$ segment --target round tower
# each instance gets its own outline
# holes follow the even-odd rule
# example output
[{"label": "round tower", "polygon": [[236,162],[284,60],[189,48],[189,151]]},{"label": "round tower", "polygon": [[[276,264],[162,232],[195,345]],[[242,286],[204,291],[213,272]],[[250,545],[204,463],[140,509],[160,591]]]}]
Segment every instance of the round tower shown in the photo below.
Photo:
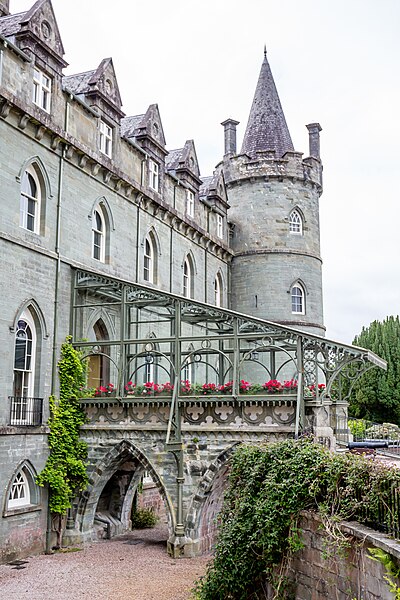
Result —
[{"label": "round tower", "polygon": [[234,254],[231,273],[231,309],[321,335],[326,331],[323,322],[322,274],[320,250],[319,199],[322,192],[322,166],[319,154],[319,133],[321,129],[318,123],[308,125],[310,156],[304,159],[302,153],[295,152],[265,51],[260,74],[240,154],[236,152],[236,121],[229,119],[223,122],[225,133],[225,155],[222,164],[230,206],[228,217],[231,224],[231,242]]}]

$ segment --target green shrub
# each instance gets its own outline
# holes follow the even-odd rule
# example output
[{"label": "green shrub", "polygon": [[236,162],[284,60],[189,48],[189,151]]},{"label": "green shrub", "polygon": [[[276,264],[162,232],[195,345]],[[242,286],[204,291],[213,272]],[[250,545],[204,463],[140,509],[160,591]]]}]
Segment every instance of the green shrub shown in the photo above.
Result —
[{"label": "green shrub", "polygon": [[153,528],[159,520],[159,518],[152,509],[138,508],[132,514],[132,529],[136,529]]}]

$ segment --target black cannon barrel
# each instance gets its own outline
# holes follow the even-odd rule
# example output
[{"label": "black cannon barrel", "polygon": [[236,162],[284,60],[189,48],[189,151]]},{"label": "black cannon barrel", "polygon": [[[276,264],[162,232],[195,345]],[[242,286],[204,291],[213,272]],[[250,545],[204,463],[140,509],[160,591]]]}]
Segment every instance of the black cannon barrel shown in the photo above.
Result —
[{"label": "black cannon barrel", "polygon": [[381,441],[376,440],[376,441],[353,442],[348,443],[348,449],[365,448],[375,449],[380,448],[387,448],[389,445],[388,441],[379,440]]}]

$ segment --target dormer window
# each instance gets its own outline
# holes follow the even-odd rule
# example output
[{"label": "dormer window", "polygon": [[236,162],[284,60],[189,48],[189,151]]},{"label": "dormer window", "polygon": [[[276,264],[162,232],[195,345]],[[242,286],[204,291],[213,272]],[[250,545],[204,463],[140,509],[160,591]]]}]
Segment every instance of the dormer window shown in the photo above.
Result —
[{"label": "dormer window", "polygon": [[224,235],[223,224],[223,218],[221,215],[217,214],[217,236],[222,239],[223,239]]},{"label": "dormer window", "polygon": [[99,144],[99,148],[102,153],[111,158],[112,156],[112,128],[103,121],[101,119],[99,126],[100,133]]},{"label": "dormer window", "polygon": [[154,161],[150,159],[149,162],[149,187],[154,190],[158,192],[159,190],[159,165]]},{"label": "dormer window", "polygon": [[50,112],[51,90],[51,79],[40,70],[34,67],[33,84],[33,103],[42,109],[49,113]]},{"label": "dormer window", "polygon": [[186,190],[186,212],[188,216],[193,217],[194,217],[194,195],[192,191],[188,190]]}]

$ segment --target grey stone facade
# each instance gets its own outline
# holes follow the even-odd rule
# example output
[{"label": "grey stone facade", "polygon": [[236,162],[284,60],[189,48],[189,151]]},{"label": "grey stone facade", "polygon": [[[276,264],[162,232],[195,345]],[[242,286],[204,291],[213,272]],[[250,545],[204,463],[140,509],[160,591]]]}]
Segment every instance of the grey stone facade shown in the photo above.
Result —
[{"label": "grey stone facade", "polygon": [[[125,116],[111,58],[105,59],[91,72],[63,77],[64,51],[51,0],[40,0],[28,12],[10,16],[8,1],[0,1],[0,192],[1,214],[0,378],[2,397],[0,404],[0,535],[3,560],[44,549],[47,524],[46,491],[33,489],[34,476],[44,467],[48,452],[46,441],[49,394],[57,391],[56,366],[61,343],[70,332],[70,302],[73,270],[78,268],[218,305],[273,321],[296,326],[320,334],[324,332],[323,321],[318,199],[322,190],[318,123],[311,129],[313,158],[303,159],[293,148],[271,75],[264,61],[247,136],[242,154],[236,155],[236,120],[225,121],[226,154],[210,177],[201,178],[193,140],[185,140],[181,149],[167,150],[158,105],[145,106],[141,115]],[[32,363],[25,370],[27,392],[18,394],[13,380],[16,340],[20,321],[26,319],[34,333]],[[30,505],[8,506],[17,473],[23,473],[30,490]],[[91,445],[91,468],[108,451],[109,441],[103,447],[97,431],[85,434]],[[270,106],[271,95],[274,109],[282,112],[264,135],[260,114]],[[303,289],[305,310],[293,315],[291,294],[296,282]],[[290,214],[295,209],[301,218],[301,234],[290,233]],[[30,398],[42,401],[40,418],[26,417],[34,403]],[[12,416],[10,411],[18,397],[30,399]],[[150,434],[142,449],[155,453]],[[31,176],[30,193],[26,193],[27,172]],[[145,335],[158,334],[146,325]],[[113,446],[121,443],[120,429]],[[209,465],[218,458],[207,454]],[[271,143],[271,135],[279,139],[279,144]],[[232,445],[238,440],[230,432]],[[30,214],[32,201],[36,214]],[[222,452],[226,445],[215,445]],[[151,244],[150,260],[146,252]]]}]

